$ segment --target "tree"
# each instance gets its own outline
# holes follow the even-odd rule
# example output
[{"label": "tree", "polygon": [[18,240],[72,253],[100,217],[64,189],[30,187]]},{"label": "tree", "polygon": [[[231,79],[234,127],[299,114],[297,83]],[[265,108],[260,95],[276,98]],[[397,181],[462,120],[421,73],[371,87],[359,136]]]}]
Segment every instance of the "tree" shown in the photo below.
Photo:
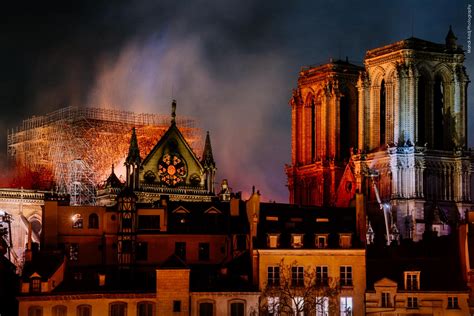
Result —
[{"label": "tree", "polygon": [[[297,260],[286,265],[283,258],[278,266],[272,273],[271,277],[266,282],[262,291],[259,307],[259,311],[261,315],[293,315],[297,316],[310,315],[326,316],[335,314],[338,308],[337,298],[340,292],[340,285],[338,280],[334,278],[329,278],[327,271],[322,268],[298,265]],[[347,310],[345,315],[351,315],[351,311]]]}]

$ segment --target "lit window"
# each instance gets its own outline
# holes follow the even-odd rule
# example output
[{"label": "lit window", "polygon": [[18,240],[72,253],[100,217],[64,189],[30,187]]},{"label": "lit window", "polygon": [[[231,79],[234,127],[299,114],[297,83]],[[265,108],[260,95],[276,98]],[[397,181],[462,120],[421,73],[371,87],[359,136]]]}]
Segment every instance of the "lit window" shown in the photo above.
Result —
[{"label": "lit window", "polygon": [[72,228],[77,229],[82,229],[83,227],[83,219],[81,214],[76,214],[72,216]]},{"label": "lit window", "polygon": [[93,213],[89,215],[89,219],[88,226],[89,229],[98,229],[99,222],[99,218],[97,214],[95,213]]},{"label": "lit window", "polygon": [[79,305],[77,308],[77,316],[91,316],[92,314],[92,307],[89,305]]},{"label": "lit window", "polygon": [[292,286],[304,286],[304,267],[300,266],[293,266],[291,270],[292,272]]},{"label": "lit window", "polygon": [[199,316],[214,316],[214,304],[210,302],[204,302],[199,304]]},{"label": "lit window", "polygon": [[459,309],[458,301],[458,297],[448,297],[448,309]]},{"label": "lit window", "polygon": [[381,297],[381,306],[384,307],[391,307],[390,300],[390,293],[384,292],[382,292]]},{"label": "lit window", "polygon": [[352,314],[353,307],[352,302],[352,297],[340,297],[340,315],[343,316],[351,316]]},{"label": "lit window", "polygon": [[137,305],[137,316],[153,316],[154,312],[154,303],[152,302],[139,302]]},{"label": "lit window", "polygon": [[279,297],[269,297],[267,298],[268,308],[268,314],[269,316],[278,315],[279,309]]},{"label": "lit window", "polygon": [[300,297],[296,296],[298,297],[293,297],[292,302],[292,306],[293,312],[295,316],[304,316],[304,298],[302,297]]},{"label": "lit window", "polygon": [[326,234],[317,234],[315,237],[315,244],[316,248],[321,248],[319,249],[327,248],[327,241],[328,235]]},{"label": "lit window", "polygon": [[55,316],[66,316],[67,314],[67,307],[63,305],[57,305],[52,308],[52,315]]},{"label": "lit window", "polygon": [[69,260],[72,261],[76,261],[78,260],[79,252],[79,245],[77,243],[73,243],[69,245]]},{"label": "lit window", "polygon": [[115,303],[110,303],[109,308],[109,316],[126,316],[127,304],[128,303],[122,302],[113,302]]},{"label": "lit window", "polygon": [[316,297],[316,316],[328,316],[329,314],[329,298],[327,297]]},{"label": "lit window", "polygon": [[405,276],[405,289],[408,290],[419,290],[420,288],[420,272],[418,271],[413,271],[409,272],[405,272],[404,274]]},{"label": "lit window", "polygon": [[418,298],[416,297],[408,297],[407,300],[407,308],[412,308],[414,309],[418,308]]},{"label": "lit window", "polygon": [[267,240],[269,249],[270,248],[278,248],[279,244],[279,234],[268,234]]},{"label": "lit window", "polygon": [[173,303],[173,312],[181,312],[181,301],[179,300],[174,300]]},{"label": "lit window", "polygon": [[342,248],[351,248],[352,244],[352,235],[350,234],[338,234],[340,235],[339,242],[339,246]]},{"label": "lit window", "polygon": [[352,266],[340,266],[340,278],[341,286],[352,286]]},{"label": "lit window", "polygon": [[303,247],[303,234],[293,234],[291,235],[292,241],[292,247],[295,248],[299,248]]},{"label": "lit window", "polygon": [[320,286],[327,286],[328,284],[328,267],[326,266],[317,266],[316,269],[316,284]]},{"label": "lit window", "polygon": [[28,310],[28,316],[43,316],[43,308],[39,306],[30,306]]},{"label": "lit window", "polygon": [[280,284],[280,267],[278,266],[269,266],[267,269],[267,285],[270,286],[279,286]]},{"label": "lit window", "polygon": [[245,304],[242,302],[231,302],[230,307],[230,315],[233,316],[244,316],[245,314]]},{"label": "lit window", "polygon": [[202,261],[208,261],[210,258],[210,247],[209,243],[199,243],[199,254],[198,252],[199,260]]},{"label": "lit window", "polygon": [[31,292],[37,293],[41,292],[41,279],[38,277],[32,277],[30,281],[31,288]]}]

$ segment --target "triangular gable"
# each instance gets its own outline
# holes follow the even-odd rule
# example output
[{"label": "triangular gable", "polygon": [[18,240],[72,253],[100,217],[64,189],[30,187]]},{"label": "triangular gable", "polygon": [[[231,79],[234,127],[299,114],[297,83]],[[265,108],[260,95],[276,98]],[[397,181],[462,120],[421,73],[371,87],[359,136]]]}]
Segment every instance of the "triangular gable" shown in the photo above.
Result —
[{"label": "triangular gable", "polygon": [[388,278],[382,278],[374,283],[374,287],[396,287],[398,283]]},{"label": "triangular gable", "polygon": [[335,207],[350,207],[351,201],[354,197],[356,192],[356,180],[352,170],[351,166],[352,160],[346,166],[335,196]]},{"label": "triangular gable", "polygon": [[222,214],[222,212],[216,208],[212,206],[213,207],[211,207],[204,212],[204,214]]},{"label": "triangular gable", "polygon": [[29,278],[41,278],[41,277],[37,272],[33,272],[35,273],[31,274]]},{"label": "triangular gable", "polygon": [[194,152],[180,131],[178,127],[173,123],[170,127],[160,139],[158,142],[149,153],[145,159],[143,160],[142,165],[146,165],[159,149],[163,147],[170,139],[172,139],[173,134],[175,134],[180,142],[182,143],[198,166],[202,169],[202,165]]},{"label": "triangular gable", "polygon": [[190,211],[185,208],[181,206],[180,206],[171,212],[174,214],[190,214]]}]

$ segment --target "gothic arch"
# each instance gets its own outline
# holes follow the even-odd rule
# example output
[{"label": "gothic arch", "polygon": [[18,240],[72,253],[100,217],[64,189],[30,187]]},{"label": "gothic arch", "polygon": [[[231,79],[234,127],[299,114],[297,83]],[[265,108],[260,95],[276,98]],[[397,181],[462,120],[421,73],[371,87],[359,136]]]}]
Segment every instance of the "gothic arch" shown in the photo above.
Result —
[{"label": "gothic arch", "polygon": [[373,70],[372,68],[371,74],[368,76],[371,78],[370,83],[371,81],[371,86],[375,87],[379,87],[381,83],[385,76],[386,72],[381,66],[376,66]]},{"label": "gothic arch", "polygon": [[438,63],[434,68],[434,72],[433,70],[434,76],[434,77],[438,77],[437,76],[441,77],[443,82],[445,83],[449,83],[453,81],[453,71],[444,63]]}]

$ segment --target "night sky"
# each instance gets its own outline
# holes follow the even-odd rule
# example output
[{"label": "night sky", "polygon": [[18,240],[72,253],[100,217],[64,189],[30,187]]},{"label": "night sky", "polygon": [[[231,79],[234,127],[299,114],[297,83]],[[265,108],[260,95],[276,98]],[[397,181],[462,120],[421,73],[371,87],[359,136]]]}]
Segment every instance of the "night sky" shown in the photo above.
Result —
[{"label": "night sky", "polygon": [[[413,36],[443,44],[450,23],[460,45],[467,46],[467,5],[469,1],[247,1],[99,1],[90,1],[35,1],[28,4],[3,4],[1,9],[0,92],[1,117],[0,121],[2,158],[6,151],[6,130],[20,124],[22,119],[71,105],[84,106],[113,107],[138,112],[170,113],[171,98],[178,100],[177,114],[194,116],[202,129],[210,131],[218,172],[218,179],[227,178],[234,191],[244,191],[244,198],[253,185],[261,191],[263,201],[273,200],[288,202],[284,164],[290,162],[291,113],[288,101],[302,66],[327,62],[330,57],[345,59],[361,64],[367,50]],[[470,79],[474,78],[473,54],[466,54],[466,65]],[[474,96],[469,88],[470,135],[474,136],[472,100]],[[468,143],[473,146],[474,140],[471,136]]]}]

